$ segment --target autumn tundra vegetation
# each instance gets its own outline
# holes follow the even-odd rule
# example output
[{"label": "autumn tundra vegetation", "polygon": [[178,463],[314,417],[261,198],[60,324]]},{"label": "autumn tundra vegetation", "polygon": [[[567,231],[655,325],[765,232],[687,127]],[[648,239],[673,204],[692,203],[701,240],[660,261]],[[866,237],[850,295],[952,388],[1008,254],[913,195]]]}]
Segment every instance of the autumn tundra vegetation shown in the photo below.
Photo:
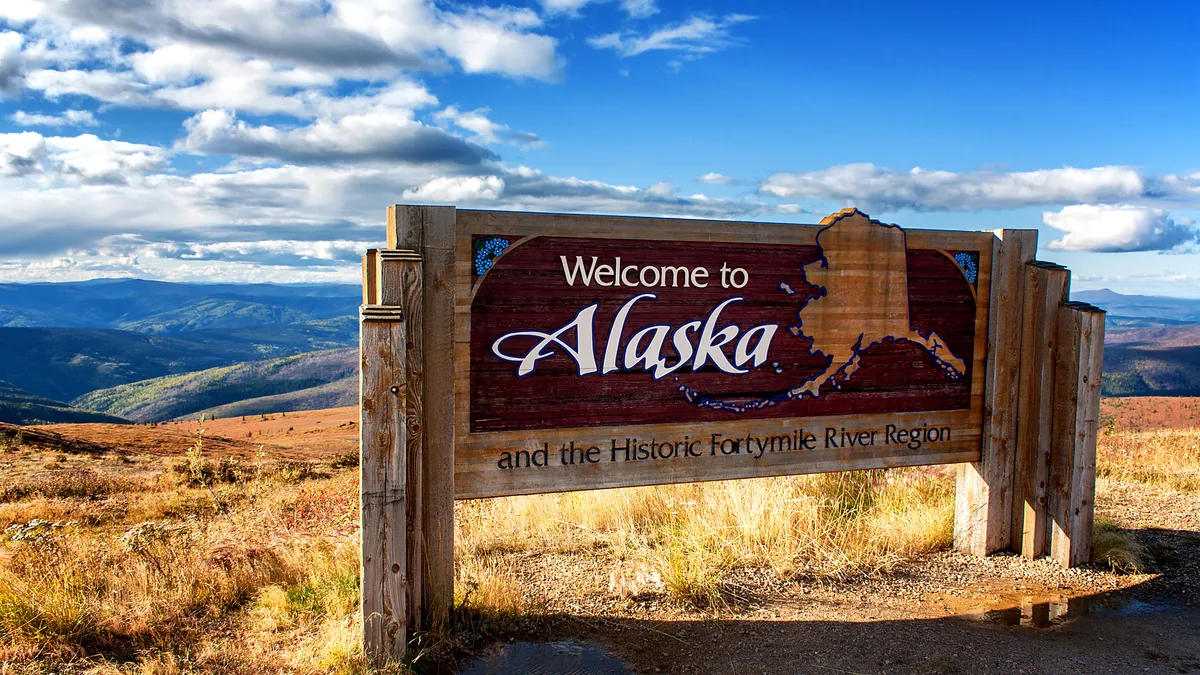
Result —
[{"label": "autumn tundra vegetation", "polygon": [[[292,452],[309,433],[318,448],[324,440],[306,413],[232,419],[179,429],[191,442],[178,452],[146,445],[103,444],[106,425],[0,427],[0,668],[2,672],[177,673],[183,672],[350,673],[366,670],[359,616],[358,468],[352,449],[354,409],[343,409],[339,440],[324,456]],[[453,629],[417,636],[412,663],[390,665],[391,672],[421,671],[527,626],[556,609],[546,605],[555,585],[585,583],[612,597],[611,612],[635,611],[633,598],[651,597],[667,610],[698,618],[737,615],[747,569],[773,583],[816,584],[885,577],[903,562],[946,549],[952,544],[954,468],[946,466],[596,491],[460,502],[456,503],[456,615]],[[1171,418],[1192,428],[1143,427],[1143,409],[1107,403],[1099,446],[1098,506],[1103,519],[1107,492],[1132,486],[1200,493],[1200,421],[1189,411],[1195,399],[1175,399],[1183,412]],[[1137,573],[1143,564],[1137,537],[1102,520],[1096,532],[1095,566],[1120,573]],[[160,427],[119,427],[123,435],[166,432]],[[544,589],[528,584],[530,569],[537,569]]]}]

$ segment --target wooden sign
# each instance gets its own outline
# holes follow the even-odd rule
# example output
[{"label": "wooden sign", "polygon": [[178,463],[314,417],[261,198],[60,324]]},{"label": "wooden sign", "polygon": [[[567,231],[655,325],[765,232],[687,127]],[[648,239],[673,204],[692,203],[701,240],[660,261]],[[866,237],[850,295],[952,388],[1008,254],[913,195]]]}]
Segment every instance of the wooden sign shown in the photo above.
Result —
[{"label": "wooden sign", "polygon": [[458,420],[455,487],[462,498],[975,460],[979,458],[989,296],[978,299],[977,287],[989,281],[992,234],[909,232],[865,218],[856,212],[822,226],[760,225],[752,238],[735,226],[701,236],[694,231],[707,223],[532,215],[512,223],[508,217],[468,217],[458,242],[470,264],[457,270],[462,296],[457,329],[458,391],[466,392]]},{"label": "wooden sign", "polygon": [[1010,547],[1032,556],[1048,553],[1068,566],[1087,562],[1089,551],[1103,313],[1068,301],[1065,269],[1033,261],[1037,231],[982,232],[906,230],[848,208],[814,226],[541,214],[400,206],[389,209],[388,246],[364,257],[362,434],[364,607],[367,647],[372,654],[403,653],[405,627],[446,620],[453,597],[453,503],[455,499],[959,462],[955,547],[981,556]]}]

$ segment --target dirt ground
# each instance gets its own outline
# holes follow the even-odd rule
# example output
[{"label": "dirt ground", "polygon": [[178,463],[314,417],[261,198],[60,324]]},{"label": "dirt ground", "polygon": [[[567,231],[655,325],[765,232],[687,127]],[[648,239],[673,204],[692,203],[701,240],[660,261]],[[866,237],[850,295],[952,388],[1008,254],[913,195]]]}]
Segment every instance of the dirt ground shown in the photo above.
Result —
[{"label": "dirt ground", "polygon": [[1046,560],[1028,561],[1009,554],[980,560],[947,551],[914,559],[887,576],[839,584],[786,584],[753,578],[735,579],[741,597],[731,609],[707,615],[678,611],[652,597],[597,603],[605,591],[578,581],[604,579],[603,570],[574,569],[576,584],[562,584],[549,579],[564,561],[528,560],[528,583],[557,591],[542,598],[551,617],[527,637],[581,638],[601,644],[640,673],[1200,673],[1200,496],[1106,485],[1098,512],[1132,531],[1151,558],[1146,574],[1120,575],[1091,569],[1063,570]]},{"label": "dirt ground", "polygon": [[[842,582],[784,581],[768,570],[741,570],[728,579],[725,606],[707,610],[683,607],[652,587],[614,592],[621,579],[637,577],[637,562],[577,553],[508,554],[504,564],[528,592],[531,609],[525,618],[480,630],[489,639],[473,639],[480,652],[507,641],[578,639],[599,645],[623,659],[636,673],[1200,673],[1200,494],[1100,481],[1096,514],[1130,535],[1145,549],[1143,574],[1119,574],[1094,568],[1063,570],[1046,560],[1030,561],[1004,554],[981,560],[947,551],[920,556],[887,573]],[[357,408],[215,420],[205,423],[206,453],[249,458],[260,452],[271,458],[316,459],[357,452]],[[33,429],[83,444],[96,443],[136,455],[182,455],[194,441],[198,427],[194,422],[153,426],[57,425]],[[1122,428],[1200,427],[1200,399],[1106,399],[1102,413]]]},{"label": "dirt ground", "polygon": [[1144,397],[1102,398],[1101,411],[1101,422],[1103,427],[1111,420],[1117,430],[1128,431],[1147,431],[1157,429],[1179,429],[1200,428],[1200,397],[1154,396],[1142,396]]},{"label": "dirt ground", "polygon": [[[208,420],[203,423],[205,451],[214,457],[254,458],[261,451],[270,459],[323,459],[358,452],[358,409],[353,407],[238,417]],[[194,421],[184,422],[166,422],[153,425],[81,424],[61,424],[30,427],[82,442],[100,444],[132,454],[183,456],[195,442],[201,423]]]}]

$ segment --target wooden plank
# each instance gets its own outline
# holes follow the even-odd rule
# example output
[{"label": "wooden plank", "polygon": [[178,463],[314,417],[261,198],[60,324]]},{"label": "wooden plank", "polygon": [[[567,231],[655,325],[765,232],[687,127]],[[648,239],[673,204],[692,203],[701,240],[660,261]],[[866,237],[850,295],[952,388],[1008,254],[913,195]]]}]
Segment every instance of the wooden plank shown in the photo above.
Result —
[{"label": "wooden plank", "polygon": [[420,258],[415,252],[403,250],[384,250],[379,253],[381,297],[388,303],[403,306],[405,322],[405,372],[406,477],[405,482],[407,498],[406,506],[407,596],[408,622],[410,626],[421,626],[424,559],[423,521],[423,439],[422,426],[423,404],[423,270]]},{"label": "wooden plank", "polygon": [[957,475],[954,539],[955,549],[981,556],[1005,549],[1011,545],[1012,514],[1016,457],[1016,420],[1018,416],[1023,287],[1025,276],[1025,264],[1033,259],[1036,251],[1037,230],[999,230],[995,242],[993,255],[985,394],[982,455],[981,462],[960,466]]},{"label": "wooden plank", "polygon": [[[773,476],[862,469],[955,463],[979,460],[980,433],[968,410],[950,413],[858,416],[724,423],[656,425],[559,430],[509,436],[498,444],[495,434],[471,434],[460,440],[456,460],[455,487],[458,499]],[[950,441],[899,443],[898,429],[945,428],[937,436],[950,435]],[[518,468],[501,469],[498,463],[506,452],[521,459]],[[827,429],[832,429],[837,446],[827,445]],[[888,443],[888,424],[897,427]],[[869,442],[872,429],[876,432],[873,444]],[[802,445],[806,433],[811,440]],[[632,453],[624,452],[628,442]],[[842,437],[843,428],[851,436]]]},{"label": "wooden plank", "polygon": [[1096,441],[1098,434],[1105,312],[1085,303],[1068,302],[1060,305],[1055,389],[1053,435],[1054,445],[1051,457],[1048,491],[1049,544],[1051,558],[1065,567],[1073,567],[1090,562],[1094,511]]},{"label": "wooden plank", "polygon": [[404,374],[405,331],[399,308],[367,306],[360,313],[361,397],[360,415],[360,504],[362,516],[362,610],[365,650],[374,658],[403,658],[406,647],[407,611],[406,607],[407,565],[406,540],[406,446]]},{"label": "wooden plank", "polygon": [[1054,390],[1054,366],[1056,354],[1058,307],[1067,297],[1070,273],[1066,268],[1051,263],[1035,262],[1027,265],[1024,293],[1024,313],[1020,383],[1020,412],[1018,423],[1016,483],[1018,490],[1013,512],[1013,549],[1032,559],[1043,555],[1046,541],[1046,490],[1052,441],[1052,405]]},{"label": "wooden plank", "polygon": [[[457,213],[458,233],[473,232],[512,236],[566,236],[621,239],[634,238],[679,241],[704,241],[719,242],[813,244],[820,226],[816,224],[770,223],[646,217],[585,215],[458,209]],[[907,230],[912,248],[937,248],[945,250],[973,250],[994,238],[991,232],[949,231]],[[401,207],[410,209],[440,207]]]},{"label": "wooden plank", "polygon": [[422,316],[423,352],[423,422],[422,529],[425,556],[422,597],[425,627],[441,626],[449,618],[453,605],[454,526],[453,521],[455,432],[455,378],[454,345],[455,324],[456,210],[452,207],[434,207],[397,205],[388,208],[388,247],[416,250],[423,260]]},{"label": "wooden plank", "polygon": [[368,249],[368,250],[362,261],[363,287],[363,299],[362,304],[367,305],[377,305],[381,303],[378,297],[378,249]]}]

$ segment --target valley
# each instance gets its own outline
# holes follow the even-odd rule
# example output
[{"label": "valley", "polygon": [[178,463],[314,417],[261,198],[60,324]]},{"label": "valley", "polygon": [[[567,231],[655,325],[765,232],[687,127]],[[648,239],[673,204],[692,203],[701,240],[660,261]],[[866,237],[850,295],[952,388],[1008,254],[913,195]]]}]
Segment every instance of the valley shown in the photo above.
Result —
[{"label": "valley", "polygon": [[[244,416],[348,406],[357,403],[357,356],[359,287],[348,285],[293,285],[179,284],[133,280],[98,280],[63,284],[0,284],[0,417],[0,421],[27,423],[100,421],[159,422],[180,418]],[[1109,291],[1081,291],[1072,296],[1108,309],[1103,388],[1105,396],[1185,396],[1200,393],[1200,300],[1123,295]],[[646,356],[647,365],[663,358]]]}]

